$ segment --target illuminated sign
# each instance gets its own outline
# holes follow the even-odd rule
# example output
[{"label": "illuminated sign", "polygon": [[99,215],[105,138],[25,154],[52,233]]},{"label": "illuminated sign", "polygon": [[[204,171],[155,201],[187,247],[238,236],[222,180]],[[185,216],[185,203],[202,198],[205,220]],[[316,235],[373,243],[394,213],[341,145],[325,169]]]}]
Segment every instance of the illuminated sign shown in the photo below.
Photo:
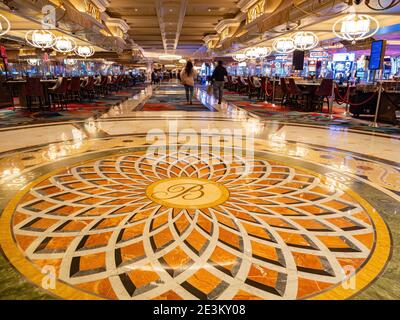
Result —
[{"label": "illuminated sign", "polygon": [[355,61],[355,54],[353,53],[338,53],[333,55],[333,61],[341,61],[339,62],[347,61],[351,61],[351,62]]},{"label": "illuminated sign", "polygon": [[372,43],[371,50],[369,65],[369,70],[379,70],[383,68],[383,64],[386,47],[386,41],[382,40],[378,40],[380,41],[375,41]]},{"label": "illuminated sign", "polygon": [[247,15],[247,24],[248,24],[254,21],[262,15],[264,14],[265,2],[267,0],[260,0],[253,6],[248,10]]},{"label": "illuminated sign", "polygon": [[329,57],[329,53],[324,51],[310,51],[309,56],[310,58],[315,59],[320,58],[324,58],[328,59]]}]

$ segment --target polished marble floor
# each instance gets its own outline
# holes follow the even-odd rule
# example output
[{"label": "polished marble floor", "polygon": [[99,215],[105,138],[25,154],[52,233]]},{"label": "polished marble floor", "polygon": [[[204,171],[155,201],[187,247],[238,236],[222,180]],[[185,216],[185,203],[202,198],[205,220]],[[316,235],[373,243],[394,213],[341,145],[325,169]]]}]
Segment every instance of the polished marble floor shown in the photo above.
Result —
[{"label": "polished marble floor", "polygon": [[156,88],[149,87],[96,119],[0,128],[0,242],[2,253],[0,260],[0,299],[217,299],[400,299],[399,256],[395,254],[400,247],[400,195],[399,136],[387,132],[359,130],[351,127],[336,127],[287,122],[275,119],[266,120],[230,103],[215,106],[215,99],[199,89],[195,94],[207,111],[166,110],[140,111],[147,101],[158,96],[176,95],[183,90],[179,85],[168,83]]}]

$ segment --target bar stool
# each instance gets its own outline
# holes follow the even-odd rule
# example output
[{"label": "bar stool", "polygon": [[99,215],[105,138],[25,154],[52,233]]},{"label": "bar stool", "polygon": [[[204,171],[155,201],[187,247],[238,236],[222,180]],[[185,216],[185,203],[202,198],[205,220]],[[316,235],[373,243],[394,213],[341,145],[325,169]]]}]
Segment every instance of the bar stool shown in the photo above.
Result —
[{"label": "bar stool", "polygon": [[54,104],[54,108],[55,110],[57,106],[61,108],[61,110],[68,109],[67,101],[68,83],[68,79],[64,77],[60,77],[62,78],[59,78],[55,86],[54,87],[49,89],[50,96],[51,98],[52,104]]},{"label": "bar stool", "polygon": [[325,99],[326,99],[329,110],[329,99],[332,95],[333,80],[331,79],[323,79],[320,85],[316,90],[314,94],[319,99],[316,101],[317,107],[317,111],[319,110],[321,113],[323,110]]},{"label": "bar stool", "polygon": [[282,93],[282,105],[288,105],[288,104],[290,101],[290,96],[287,84],[285,78],[281,78],[280,80],[280,84]]},{"label": "bar stool", "polygon": [[83,88],[83,93],[84,91],[85,95],[90,101],[94,99],[95,95],[95,81],[93,77],[91,76],[90,75],[86,84]]},{"label": "bar stool", "polygon": [[302,105],[298,102],[300,98],[303,103],[304,101],[304,96],[307,96],[307,92],[303,92],[296,84],[294,79],[293,78],[289,78],[288,88],[289,94],[291,97],[292,101],[296,107],[298,107]]},{"label": "bar stool", "polygon": [[34,78],[28,78],[25,87],[25,92],[28,110],[32,110],[32,103],[35,98],[35,100],[37,99],[39,103],[39,108],[43,108],[43,102],[45,98],[44,93],[43,86],[41,82],[41,79],[37,77],[32,77]]},{"label": "bar stool", "polygon": [[70,82],[68,86],[68,94],[71,101],[76,101],[81,100],[81,82],[80,77],[72,77]]}]

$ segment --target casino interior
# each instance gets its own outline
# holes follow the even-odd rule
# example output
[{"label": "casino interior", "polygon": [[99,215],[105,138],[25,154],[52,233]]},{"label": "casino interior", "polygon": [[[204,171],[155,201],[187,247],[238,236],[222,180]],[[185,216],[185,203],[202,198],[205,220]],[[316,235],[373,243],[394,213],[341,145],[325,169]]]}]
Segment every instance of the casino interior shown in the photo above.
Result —
[{"label": "casino interior", "polygon": [[400,300],[400,295],[400,223],[400,0],[0,0],[0,300],[345,300]]}]

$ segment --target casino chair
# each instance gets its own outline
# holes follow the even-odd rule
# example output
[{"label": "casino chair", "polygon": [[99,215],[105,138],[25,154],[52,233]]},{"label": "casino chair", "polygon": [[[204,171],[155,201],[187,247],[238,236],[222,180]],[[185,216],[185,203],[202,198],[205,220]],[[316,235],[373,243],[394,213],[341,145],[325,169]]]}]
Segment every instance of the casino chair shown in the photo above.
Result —
[{"label": "casino chair", "polygon": [[280,80],[280,84],[282,95],[282,105],[283,105],[287,106],[290,102],[290,96],[288,86],[285,78],[281,78]]},{"label": "casino chair", "polygon": [[34,77],[32,78],[28,78],[25,87],[25,93],[27,104],[28,109],[32,111],[32,106],[33,100],[38,100],[39,108],[43,108],[43,103],[45,98],[44,93],[43,86],[39,77]]},{"label": "casino chair", "polygon": [[254,82],[254,78],[256,77],[248,77],[248,91],[249,99],[252,99],[252,97],[259,97],[260,92],[260,88],[257,88]]},{"label": "casino chair", "polygon": [[243,93],[247,93],[248,91],[248,85],[243,77],[239,76],[237,80],[238,82],[237,92],[240,94]]},{"label": "casino chair", "polygon": [[304,103],[307,98],[308,94],[308,92],[302,91],[296,84],[294,79],[293,78],[289,78],[288,87],[288,92],[291,98],[291,103],[296,107],[305,107]]},{"label": "casino chair", "polygon": [[60,110],[68,109],[68,102],[67,104],[68,98],[67,94],[68,92],[68,79],[64,77],[59,77],[56,84],[54,87],[48,89],[50,96],[52,106],[53,104],[55,110],[57,106],[62,109]]},{"label": "casino chair", "polygon": [[80,101],[81,99],[81,81],[80,77],[72,77],[70,83],[69,81],[68,90],[68,96],[71,102],[72,101]]},{"label": "casino chair", "polygon": [[90,76],[86,84],[82,89],[85,96],[87,98],[91,101],[94,99],[96,94],[95,89],[95,80],[93,76]]},{"label": "casino chair", "polygon": [[317,105],[317,111],[323,112],[323,108],[325,100],[327,101],[328,109],[329,111],[329,99],[332,95],[333,80],[331,79],[323,79],[320,85],[315,92],[314,95],[316,97],[317,101],[313,102]]}]

